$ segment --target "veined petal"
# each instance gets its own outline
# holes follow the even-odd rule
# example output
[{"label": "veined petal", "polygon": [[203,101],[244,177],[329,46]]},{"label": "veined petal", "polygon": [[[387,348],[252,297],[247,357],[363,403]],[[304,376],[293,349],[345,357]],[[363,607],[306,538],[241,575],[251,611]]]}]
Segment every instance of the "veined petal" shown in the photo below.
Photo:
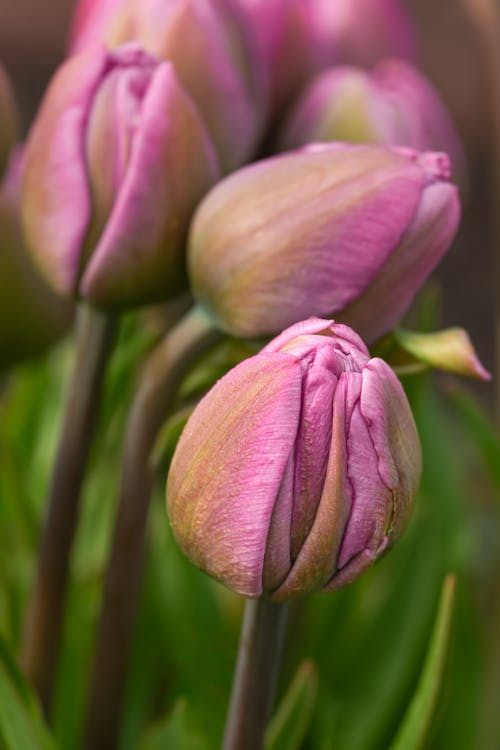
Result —
[{"label": "veined petal", "polygon": [[334,395],[332,408],[333,412],[332,431],[329,460],[322,495],[313,525],[287,578],[275,591],[268,594],[273,601],[282,601],[301,593],[312,591],[325,585],[336,569],[337,557],[348,518],[350,506],[350,501],[346,470],[347,463],[346,426],[346,414],[349,408],[348,379],[345,373],[339,380]]},{"label": "veined petal", "polygon": [[274,507],[296,437],[300,406],[301,370],[299,361],[290,355],[278,353],[263,353],[243,362],[222,379],[199,404],[189,421],[176,449],[168,479],[167,496],[169,516],[177,541],[193,562],[236,591],[249,596],[261,595],[266,543]]}]

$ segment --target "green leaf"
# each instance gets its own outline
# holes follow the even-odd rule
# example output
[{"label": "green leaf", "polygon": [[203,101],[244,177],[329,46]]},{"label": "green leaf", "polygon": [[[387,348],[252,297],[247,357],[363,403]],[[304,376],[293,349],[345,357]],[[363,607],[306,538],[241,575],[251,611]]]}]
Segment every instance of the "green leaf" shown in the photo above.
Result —
[{"label": "green leaf", "polygon": [[406,712],[404,719],[390,750],[419,750],[423,747],[426,738],[437,701],[443,673],[449,638],[455,590],[455,576],[447,576],[443,585],[440,603],[428,651],[415,694]]},{"label": "green leaf", "polygon": [[173,710],[168,716],[158,722],[149,730],[140,746],[140,750],[165,750],[165,748],[174,748],[177,750],[203,750],[204,747],[200,740],[195,736],[190,728],[188,718],[188,706],[185,698],[178,701]]},{"label": "green leaf", "polygon": [[306,660],[300,665],[289,687],[267,729],[265,740],[265,750],[298,750],[301,746],[308,729],[315,703],[318,689],[318,681],[316,668],[312,661]]},{"label": "green leaf", "polygon": [[484,369],[479,361],[471,341],[466,331],[460,328],[452,328],[426,333],[416,332],[400,328],[396,328],[393,333],[395,340],[399,346],[419,363],[456,374],[481,379],[489,379],[489,375]]},{"label": "green leaf", "polygon": [[46,727],[36,700],[25,681],[17,669],[4,644],[0,640],[0,741],[7,750],[54,750],[55,744]]},{"label": "green leaf", "polygon": [[494,425],[492,420],[475,398],[457,383],[448,384],[447,394],[450,398],[455,408],[455,412],[460,418],[465,429],[472,440],[473,445],[477,447],[493,481],[500,487],[500,436]]}]

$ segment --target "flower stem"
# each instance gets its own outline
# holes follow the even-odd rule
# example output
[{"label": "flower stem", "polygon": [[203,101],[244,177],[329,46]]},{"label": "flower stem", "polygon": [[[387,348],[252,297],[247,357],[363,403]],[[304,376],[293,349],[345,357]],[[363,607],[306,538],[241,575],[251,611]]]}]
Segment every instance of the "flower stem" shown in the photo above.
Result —
[{"label": "flower stem", "polygon": [[231,697],[222,750],[260,750],[263,746],[265,732],[273,707],[281,659],[288,608],[288,604],[273,604],[262,597],[246,603]]},{"label": "flower stem", "polygon": [[40,695],[43,706],[48,714],[57,661],[64,607],[71,550],[77,524],[80,495],[96,420],[106,365],[111,350],[115,329],[115,320],[83,304],[77,314],[76,350],[59,443],[57,450],[48,502],[48,513],[40,545],[35,587],[28,607],[22,649],[22,663],[26,674]]},{"label": "flower stem", "polygon": [[154,478],[151,462],[151,453],[160,428],[171,408],[179,385],[190,366],[222,336],[198,308],[193,308],[168,333],[153,352],[144,367],[128,419],[124,445],[119,503],[105,582],[94,660],[86,728],[85,746],[91,750],[111,750],[116,747],[125,686],[128,658],[138,599],[145,544],[146,522]]}]

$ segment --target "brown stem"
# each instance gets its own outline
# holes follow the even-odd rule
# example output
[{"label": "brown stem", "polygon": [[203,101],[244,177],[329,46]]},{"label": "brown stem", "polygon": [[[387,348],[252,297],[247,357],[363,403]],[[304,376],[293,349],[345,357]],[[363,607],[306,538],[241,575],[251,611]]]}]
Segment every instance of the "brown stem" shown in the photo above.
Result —
[{"label": "brown stem", "polygon": [[125,685],[127,665],[140,585],[141,572],[144,552],[146,522],[153,482],[153,472],[150,457],[158,432],[170,409],[178,387],[188,369],[202,353],[214,344],[221,335],[199,309],[194,308],[170,331],[154,351],[145,365],[127,423],[124,447],[119,504],[107,571],[95,653],[86,727],[85,747],[91,750],[111,750],[116,746]]},{"label": "brown stem", "polygon": [[48,514],[41,539],[35,585],[26,619],[21,659],[25,673],[39,693],[45,710],[49,710],[59,647],[71,550],[77,524],[80,495],[95,425],[106,364],[110,353],[115,329],[115,320],[83,304],[79,309],[77,317],[76,352],[59,443],[56,456],[48,502]]},{"label": "brown stem", "polygon": [[272,712],[280,666],[288,608],[288,604],[273,604],[263,598],[247,600],[239,645],[238,655],[223,745],[223,750],[261,750],[268,721]]}]

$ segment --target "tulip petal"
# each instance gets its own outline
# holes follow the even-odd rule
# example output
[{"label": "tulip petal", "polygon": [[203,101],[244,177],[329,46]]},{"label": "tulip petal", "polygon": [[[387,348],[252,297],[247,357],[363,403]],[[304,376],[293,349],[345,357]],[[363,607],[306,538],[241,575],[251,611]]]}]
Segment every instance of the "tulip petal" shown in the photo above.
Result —
[{"label": "tulip petal", "polygon": [[416,293],[439,262],[450,245],[458,227],[460,215],[460,207],[456,187],[449,183],[437,182],[427,186],[423,193],[420,205],[412,223],[398,248],[365,291],[358,299],[344,309],[337,317],[360,332],[367,343],[373,343],[384,333],[394,327],[411,305]]},{"label": "tulip petal", "polygon": [[274,507],[294,443],[298,426],[301,388],[301,370],[299,361],[290,355],[278,353],[264,353],[243,362],[222,379],[198,405],[181,436],[172,463],[167,486],[167,502],[171,524],[178,543],[194,563],[236,591],[249,596],[261,595],[266,543]]},{"label": "tulip petal", "polygon": [[348,427],[347,450],[347,477],[350,484],[352,500],[348,522],[338,557],[338,570],[342,569],[364,549],[377,550],[393,516],[392,491],[382,480],[378,471],[378,459],[368,427],[361,413],[359,399],[361,392],[362,375],[358,375],[359,381],[359,396],[351,416]]},{"label": "tulip petal", "polygon": [[52,81],[29,137],[26,153],[23,190],[23,220],[27,243],[31,247],[40,268],[57,289],[66,294],[74,293],[80,268],[80,250],[87,231],[91,209],[88,182],[84,164],[84,133],[90,106],[106,64],[106,51],[98,48],[71,59],[61,68]]},{"label": "tulip petal", "polygon": [[309,534],[300,551],[288,576],[278,589],[268,595],[274,601],[282,601],[300,593],[314,590],[326,584],[336,567],[337,556],[347,521],[351,502],[346,474],[347,456],[346,433],[346,417],[350,407],[349,376],[345,372],[339,379],[333,400],[333,415],[330,453],[323,491],[314,522]]},{"label": "tulip petal", "polygon": [[370,360],[363,373],[363,384],[360,402],[361,413],[368,426],[373,445],[378,457],[378,473],[382,481],[392,491],[394,511],[391,524],[386,533],[389,545],[397,537],[406,525],[411,508],[411,503],[417,491],[421,474],[422,460],[420,443],[416,427],[410,407],[400,382],[392,370],[383,360],[377,358]]}]

